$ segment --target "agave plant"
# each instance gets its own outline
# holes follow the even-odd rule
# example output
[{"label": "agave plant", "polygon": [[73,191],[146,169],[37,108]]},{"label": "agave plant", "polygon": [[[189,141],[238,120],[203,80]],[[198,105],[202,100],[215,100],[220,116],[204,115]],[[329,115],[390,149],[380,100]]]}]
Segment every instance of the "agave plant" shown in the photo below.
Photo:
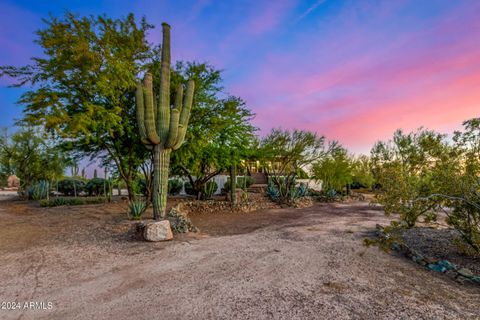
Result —
[{"label": "agave plant", "polygon": [[298,187],[294,188],[292,192],[292,198],[294,199],[304,197],[306,196],[308,191],[308,187],[307,184],[303,183],[301,183]]},{"label": "agave plant", "polygon": [[48,181],[42,180],[41,180],[29,188],[28,193],[29,197],[34,200],[42,200],[47,198],[50,189],[50,185]]},{"label": "agave plant", "polygon": [[147,202],[143,199],[137,199],[129,202],[129,208],[130,214],[133,220],[139,220],[141,219],[144,212],[146,211],[147,207]]},{"label": "agave plant", "polygon": [[278,189],[271,183],[269,185],[268,183],[267,189],[266,191],[267,195],[271,200],[276,201],[279,199],[280,195],[280,193]]}]

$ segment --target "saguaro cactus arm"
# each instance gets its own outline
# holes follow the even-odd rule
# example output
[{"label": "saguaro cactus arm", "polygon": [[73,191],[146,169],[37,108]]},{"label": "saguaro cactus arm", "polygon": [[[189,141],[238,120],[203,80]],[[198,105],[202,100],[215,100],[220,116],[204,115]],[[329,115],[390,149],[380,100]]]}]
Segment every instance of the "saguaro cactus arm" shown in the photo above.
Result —
[{"label": "saguaro cactus arm", "polygon": [[180,83],[177,88],[176,93],[174,108],[172,110],[171,108],[170,123],[169,132],[167,141],[165,145],[166,148],[172,148],[174,145],[178,136],[180,115],[182,107],[183,91],[183,87]]},{"label": "saguaro cactus arm", "polygon": [[195,85],[193,80],[188,80],[187,87],[183,102],[183,104],[180,115],[178,130],[177,138],[175,143],[172,147],[173,150],[177,150],[181,146],[184,141],[189,120],[193,101],[193,96]]},{"label": "saguaro cactus arm", "polygon": [[144,107],[145,111],[144,116],[146,133],[148,138],[152,144],[160,144],[161,141],[156,129],[155,120],[154,102],[154,98],[152,86],[152,74],[147,73],[144,79]]},{"label": "saguaro cactus arm", "polygon": [[139,82],[137,83],[136,94],[136,105],[137,103],[136,112],[136,117],[139,129],[139,133],[141,138],[142,143],[146,145],[150,145],[150,141],[149,141],[146,133],[145,124],[145,120],[144,116],[145,116],[144,93],[143,85]]}]

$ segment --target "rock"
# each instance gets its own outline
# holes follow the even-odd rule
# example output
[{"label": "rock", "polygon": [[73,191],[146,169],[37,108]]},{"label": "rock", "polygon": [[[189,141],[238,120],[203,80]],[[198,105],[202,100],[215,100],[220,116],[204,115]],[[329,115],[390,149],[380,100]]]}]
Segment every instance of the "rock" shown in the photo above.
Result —
[{"label": "rock", "polygon": [[442,273],[446,272],[447,270],[444,266],[436,264],[428,264],[427,267],[431,270]]},{"label": "rock", "polygon": [[169,221],[171,225],[173,232],[178,233],[194,232],[198,232],[198,228],[196,228],[188,217],[184,214],[174,207],[167,213],[166,217]]},{"label": "rock", "polygon": [[20,179],[15,175],[10,175],[7,179],[7,187],[10,188],[19,188],[20,184]]},{"label": "rock", "polygon": [[464,268],[462,268],[457,271],[459,275],[460,275],[464,277],[469,278],[474,276],[472,272],[468,269]]},{"label": "rock", "polygon": [[424,262],[424,260],[423,256],[422,256],[418,254],[417,255],[413,255],[412,258],[413,261],[420,264],[423,262]]},{"label": "rock", "polygon": [[480,284],[480,276],[475,276],[471,278],[472,281],[478,284]]},{"label": "rock", "polygon": [[305,208],[310,207],[314,205],[314,199],[308,196],[304,196],[306,197],[301,197],[294,200],[294,205],[292,205],[296,208]]},{"label": "rock", "polygon": [[469,279],[462,276],[458,276],[456,279],[456,281],[462,284],[463,284]]},{"label": "rock", "polygon": [[424,260],[425,260],[427,264],[436,264],[438,260],[428,257],[425,257]]},{"label": "rock", "polygon": [[147,241],[157,242],[158,241],[165,241],[173,239],[173,234],[170,226],[170,222],[167,220],[163,220],[161,221],[149,222],[145,224],[143,232],[143,238]]},{"label": "rock", "polygon": [[399,243],[395,242],[393,242],[392,245],[392,249],[396,251],[400,251],[401,248]]},{"label": "rock", "polygon": [[141,221],[140,222],[136,222],[133,226],[133,231],[136,239],[137,238],[139,240],[143,239],[143,234],[145,227],[145,222]]},{"label": "rock", "polygon": [[443,266],[448,270],[456,270],[457,268],[458,267],[447,260],[442,260],[437,263],[437,264]]}]

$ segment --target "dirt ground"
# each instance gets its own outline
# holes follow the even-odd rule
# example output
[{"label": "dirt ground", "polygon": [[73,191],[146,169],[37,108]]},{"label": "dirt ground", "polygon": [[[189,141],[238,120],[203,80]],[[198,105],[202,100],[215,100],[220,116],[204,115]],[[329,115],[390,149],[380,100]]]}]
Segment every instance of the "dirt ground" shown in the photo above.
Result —
[{"label": "dirt ground", "polygon": [[131,223],[126,218],[125,203],[49,208],[41,208],[20,201],[0,201],[0,302],[44,302],[44,310],[38,310],[39,306],[12,310],[0,309],[0,319],[305,319],[480,319],[480,288],[470,285],[462,285],[444,276],[422,268],[406,259],[383,253],[376,248],[365,248],[361,240],[373,232],[376,223],[388,223],[381,210],[364,202],[345,204],[321,204],[305,209],[272,209],[243,214],[208,214],[192,215],[192,221],[201,229],[200,233],[177,236],[174,241],[166,243],[149,243],[135,240],[130,231]]}]

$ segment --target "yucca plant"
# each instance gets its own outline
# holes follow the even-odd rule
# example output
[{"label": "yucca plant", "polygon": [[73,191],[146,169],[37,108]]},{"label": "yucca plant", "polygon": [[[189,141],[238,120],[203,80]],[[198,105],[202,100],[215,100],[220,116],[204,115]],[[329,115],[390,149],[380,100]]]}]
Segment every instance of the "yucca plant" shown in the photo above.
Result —
[{"label": "yucca plant", "polygon": [[131,216],[133,220],[139,220],[141,219],[144,212],[146,211],[147,207],[147,202],[143,199],[137,199],[129,202],[129,211]]}]

